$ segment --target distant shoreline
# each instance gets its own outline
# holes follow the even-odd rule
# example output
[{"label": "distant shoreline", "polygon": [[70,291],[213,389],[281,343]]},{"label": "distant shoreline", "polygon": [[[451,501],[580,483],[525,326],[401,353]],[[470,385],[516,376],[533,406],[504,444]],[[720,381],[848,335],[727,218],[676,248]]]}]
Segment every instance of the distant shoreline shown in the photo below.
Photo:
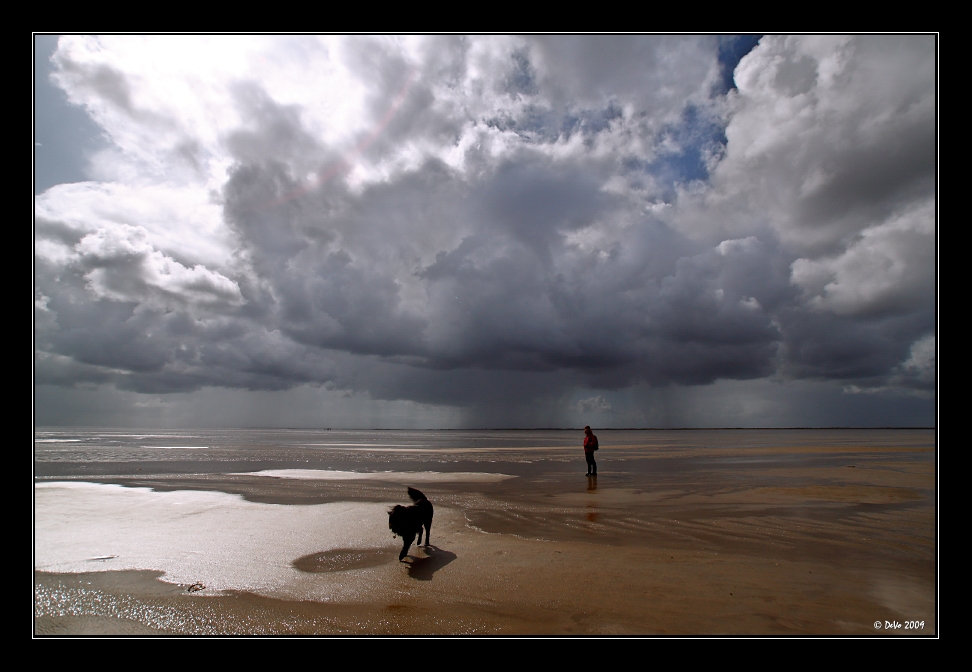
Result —
[{"label": "distant shoreline", "polygon": [[[476,428],[336,428],[314,427],[134,427],[114,427],[99,425],[41,425],[34,428],[36,430],[48,429],[65,430],[76,428],[81,429],[99,429],[116,431],[179,431],[183,430],[206,431],[234,430],[257,431],[329,431],[352,432],[356,431],[369,432],[421,432],[440,431],[444,432],[547,431],[581,431],[582,427],[532,427]],[[796,427],[611,427],[601,426],[595,428],[601,431],[761,431],[860,430],[864,431],[887,430],[937,430],[936,426],[876,426],[858,427],[852,426]]]}]

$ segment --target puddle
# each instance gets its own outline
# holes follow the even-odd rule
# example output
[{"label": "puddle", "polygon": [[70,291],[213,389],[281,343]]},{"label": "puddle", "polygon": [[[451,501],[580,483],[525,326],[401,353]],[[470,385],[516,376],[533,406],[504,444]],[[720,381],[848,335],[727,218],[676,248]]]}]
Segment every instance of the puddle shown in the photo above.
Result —
[{"label": "puddle", "polygon": [[378,566],[397,559],[397,551],[393,549],[334,549],[327,551],[303,556],[295,560],[292,564],[298,570],[310,573],[319,573],[352,570]]}]

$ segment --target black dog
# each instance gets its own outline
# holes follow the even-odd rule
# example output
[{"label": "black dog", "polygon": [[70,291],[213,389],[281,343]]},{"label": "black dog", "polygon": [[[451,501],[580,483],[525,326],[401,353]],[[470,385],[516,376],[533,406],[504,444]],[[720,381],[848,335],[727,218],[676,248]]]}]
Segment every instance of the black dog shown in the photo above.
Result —
[{"label": "black dog", "polygon": [[424,494],[416,489],[408,486],[408,495],[415,504],[409,506],[395,505],[389,512],[389,527],[395,535],[403,537],[403,547],[398,560],[403,560],[415,538],[416,532],[418,536],[418,545],[421,546],[422,534],[422,528],[425,527],[425,546],[430,545],[429,536],[433,515],[433,507]]}]

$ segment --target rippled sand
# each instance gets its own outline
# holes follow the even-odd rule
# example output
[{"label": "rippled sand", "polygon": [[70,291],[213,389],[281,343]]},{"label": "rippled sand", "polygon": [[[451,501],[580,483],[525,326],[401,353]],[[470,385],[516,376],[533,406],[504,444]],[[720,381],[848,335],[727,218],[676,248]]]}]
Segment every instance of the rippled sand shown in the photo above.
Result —
[{"label": "rippled sand", "polygon": [[[724,634],[927,635],[936,633],[934,432],[839,433],[761,435],[669,434],[624,443],[602,432],[598,479],[585,478],[583,456],[573,447],[548,446],[523,453],[506,449],[452,467],[459,476],[414,479],[436,506],[430,548],[413,548],[403,564],[396,560],[400,544],[387,529],[386,506],[406,502],[400,463],[386,482],[373,471],[363,478],[277,478],[257,473],[121,475],[39,480],[35,495],[35,633],[44,634]],[[476,480],[467,474],[488,473],[516,477]],[[903,623],[889,632],[887,622]],[[924,624],[905,631],[908,622]]]}]

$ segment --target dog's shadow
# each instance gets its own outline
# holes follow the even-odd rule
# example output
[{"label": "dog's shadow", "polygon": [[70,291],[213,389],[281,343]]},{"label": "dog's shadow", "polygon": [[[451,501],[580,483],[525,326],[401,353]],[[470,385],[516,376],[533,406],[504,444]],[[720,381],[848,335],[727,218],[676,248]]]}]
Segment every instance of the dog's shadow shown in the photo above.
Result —
[{"label": "dog's shadow", "polygon": [[408,566],[408,573],[410,578],[425,581],[431,581],[435,572],[447,565],[457,558],[457,554],[443,550],[433,545],[422,547],[427,556],[421,558],[410,555],[406,556],[411,562],[405,562]]}]

